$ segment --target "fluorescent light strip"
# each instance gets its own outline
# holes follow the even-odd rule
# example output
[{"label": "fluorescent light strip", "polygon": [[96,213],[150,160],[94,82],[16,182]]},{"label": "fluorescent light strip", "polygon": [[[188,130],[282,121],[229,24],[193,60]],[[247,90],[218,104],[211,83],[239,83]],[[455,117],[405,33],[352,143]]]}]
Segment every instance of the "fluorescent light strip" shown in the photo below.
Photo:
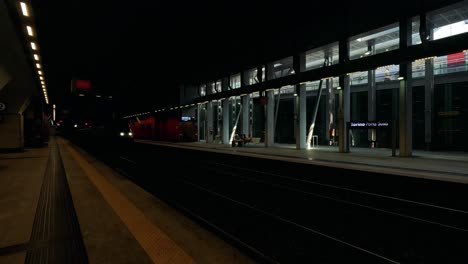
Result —
[{"label": "fluorescent light strip", "polygon": [[27,3],[21,2],[20,3],[21,9],[24,16],[29,17],[29,13],[28,8],[26,4]]},{"label": "fluorescent light strip", "polygon": [[31,26],[26,26],[27,31],[29,36],[34,36],[33,31]]}]

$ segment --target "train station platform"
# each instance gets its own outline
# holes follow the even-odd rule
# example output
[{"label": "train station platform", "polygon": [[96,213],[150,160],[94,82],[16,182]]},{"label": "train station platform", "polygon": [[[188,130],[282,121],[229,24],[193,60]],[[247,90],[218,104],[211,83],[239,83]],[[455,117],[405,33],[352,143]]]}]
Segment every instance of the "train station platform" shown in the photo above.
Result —
[{"label": "train station platform", "polygon": [[135,140],[141,143],[161,145],[182,148],[196,149],[200,150],[239,155],[287,161],[308,164],[381,173],[412,177],[435,180],[461,183],[468,184],[468,153],[458,152],[460,153],[420,151],[413,151],[413,157],[399,157],[396,151],[396,156],[392,156],[392,150],[381,148],[359,148],[353,147],[349,153],[339,153],[337,146],[316,146],[310,149],[296,150],[295,145],[277,144],[271,147],[265,147],[263,143],[257,144],[247,144],[242,147],[232,147],[231,145],[199,142],[166,142],[146,140]]},{"label": "train station platform", "polygon": [[176,211],[166,204],[66,140],[58,137],[51,137],[48,147],[30,149],[17,153],[0,153],[0,263],[14,264],[19,263],[173,263],[254,263],[251,259],[241,253],[236,249]]}]

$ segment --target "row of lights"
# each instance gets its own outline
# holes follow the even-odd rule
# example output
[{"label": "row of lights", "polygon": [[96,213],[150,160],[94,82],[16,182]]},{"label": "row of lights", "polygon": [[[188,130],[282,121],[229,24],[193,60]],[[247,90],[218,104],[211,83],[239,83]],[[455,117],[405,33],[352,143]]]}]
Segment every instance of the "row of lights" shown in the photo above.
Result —
[{"label": "row of lights", "polygon": [[[95,97],[99,98],[104,97],[102,95],[96,94]],[[79,93],[78,96],[81,97],[85,97],[85,94]],[[106,97],[110,99],[114,98],[110,95],[108,96]]]},{"label": "row of lights", "polygon": [[32,21],[30,9],[26,2],[19,2],[20,9],[25,21],[25,26],[27,37],[30,41],[30,46],[32,50],[33,59],[35,63],[36,68],[39,78],[43,92],[46,103],[49,104],[49,102],[43,71],[43,67],[42,67],[37,44],[34,40],[37,40],[37,34],[34,30],[32,26]]},{"label": "row of lights", "polygon": [[[145,112],[147,113],[143,113],[126,116],[123,118],[127,118],[134,117],[148,114],[151,112]],[[423,61],[436,58],[436,56],[431,56],[433,57],[428,57],[415,60],[415,62]],[[377,69],[384,69],[388,67],[395,66],[394,64],[390,64],[392,65],[388,65],[377,67]],[[321,78],[323,80],[331,79],[335,78],[332,75],[331,77],[327,77]],[[190,107],[188,106],[193,106],[196,104],[190,104],[192,105],[188,105],[180,106],[180,109],[181,108]],[[168,110],[165,108],[165,109],[156,110],[153,112],[160,112]],[[172,107],[168,109],[171,110],[178,109],[179,107]],[[264,91],[271,91],[276,89],[274,88],[269,88],[271,89],[267,89]],[[401,77],[398,77],[398,80],[404,80],[404,77],[399,76]],[[347,73],[347,75],[350,75],[359,72],[353,72],[351,73]],[[338,85],[337,90],[341,90],[343,88],[339,86]],[[207,101],[202,103],[198,103],[198,104],[202,104],[207,102]],[[464,50],[464,52],[468,52],[468,50]],[[296,92],[295,94],[294,92],[294,96],[297,96]],[[302,82],[301,85],[306,83]],[[222,100],[226,98],[224,98],[219,99]],[[243,94],[241,95],[245,95],[247,94]]]},{"label": "row of lights", "polygon": [[[159,112],[163,112],[163,111],[179,109],[186,108],[191,106],[195,106],[194,102],[193,104],[189,104],[181,106],[173,107],[167,107],[162,109],[154,110],[155,113]],[[144,113],[135,114],[123,117],[124,118],[128,118],[135,117],[139,116],[146,115],[150,114],[150,112],[142,112]],[[197,103],[200,104],[202,103]]]}]

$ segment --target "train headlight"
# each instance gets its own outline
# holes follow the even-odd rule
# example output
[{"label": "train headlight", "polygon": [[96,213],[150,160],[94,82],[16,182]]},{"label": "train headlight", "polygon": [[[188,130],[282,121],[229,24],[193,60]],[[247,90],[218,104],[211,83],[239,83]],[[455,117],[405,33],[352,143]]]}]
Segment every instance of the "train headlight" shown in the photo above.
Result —
[{"label": "train headlight", "polygon": [[120,132],[120,136],[125,136],[125,133],[124,132]]}]

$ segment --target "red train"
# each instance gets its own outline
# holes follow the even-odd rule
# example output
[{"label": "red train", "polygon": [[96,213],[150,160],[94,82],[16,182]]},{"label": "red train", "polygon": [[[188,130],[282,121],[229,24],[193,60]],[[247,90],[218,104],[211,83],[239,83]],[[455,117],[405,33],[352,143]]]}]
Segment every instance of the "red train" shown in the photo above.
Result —
[{"label": "red train", "polygon": [[133,119],[129,121],[129,125],[133,133],[135,139],[146,139],[164,141],[176,141],[184,142],[197,141],[197,125],[195,120],[183,120],[178,116],[150,116],[143,118]]}]

